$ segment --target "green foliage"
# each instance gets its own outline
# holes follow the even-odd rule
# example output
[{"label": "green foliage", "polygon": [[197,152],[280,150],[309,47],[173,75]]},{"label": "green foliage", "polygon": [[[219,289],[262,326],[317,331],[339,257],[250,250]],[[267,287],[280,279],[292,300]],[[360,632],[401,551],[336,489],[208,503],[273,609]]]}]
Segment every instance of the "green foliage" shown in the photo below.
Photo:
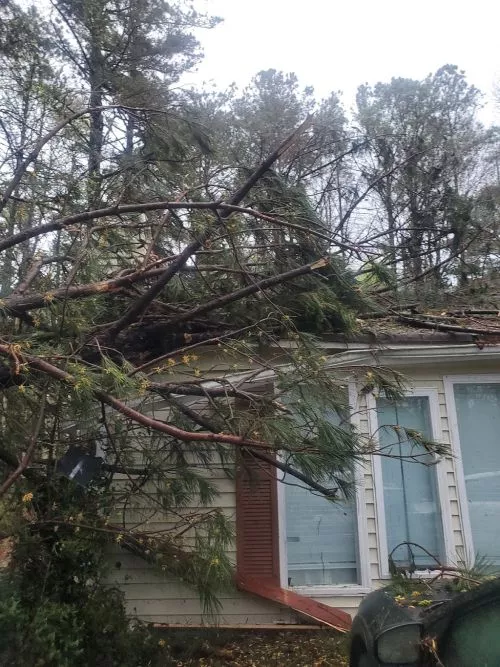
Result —
[{"label": "green foliage", "polygon": [[403,396],[406,381],[404,376],[396,371],[387,367],[377,366],[371,366],[364,375],[358,377],[361,384],[360,393],[365,394],[372,392],[380,394],[384,396],[391,401],[396,401]]},{"label": "green foliage", "polygon": [[125,614],[122,593],[104,588],[81,598],[81,604],[44,600],[33,609],[29,609],[14,590],[4,589],[0,603],[0,665],[32,665],[51,667],[72,667],[94,665],[98,667],[121,665],[128,667],[165,664],[156,638],[143,625],[131,623]]},{"label": "green foliage", "polygon": [[357,279],[361,284],[370,288],[385,286],[393,288],[395,287],[396,276],[393,269],[391,270],[388,266],[381,262],[369,262],[367,267],[360,271],[357,277]]},{"label": "green foliage", "polygon": [[102,581],[106,568],[104,549],[109,540],[105,532],[94,534],[91,540],[83,525],[95,524],[100,492],[98,486],[87,492],[62,479],[52,485],[37,488],[34,493],[26,495],[25,514],[38,517],[38,521],[20,521],[14,534],[15,544],[9,574],[1,578],[0,615],[0,665],[37,665],[51,667],[75,667],[124,665],[131,667],[161,664],[161,652],[156,640],[144,626],[131,623],[125,612],[123,594],[106,586]]},{"label": "green foliage", "polygon": [[[424,608],[431,606],[435,601],[464,592],[469,591],[491,580],[499,579],[500,574],[496,566],[486,558],[477,556],[473,565],[462,565],[458,567],[451,567],[441,566],[436,558],[435,568],[437,572],[431,580],[412,575],[414,572],[399,568],[393,568],[391,574],[391,580],[387,590],[399,605]],[[419,547],[415,544],[410,547],[418,552]],[[428,560],[432,563],[432,557]]]},{"label": "green foliage", "polygon": [[480,584],[490,580],[495,579],[500,577],[500,571],[497,564],[489,558],[477,553],[472,564],[464,563],[458,569],[458,574],[452,582],[453,588],[461,592],[471,590]]},{"label": "green foliage", "polygon": [[301,293],[295,301],[293,308],[288,310],[294,314],[298,329],[318,334],[330,331],[341,331],[346,334],[355,328],[355,311],[343,300],[339,299],[332,288],[321,286]]},{"label": "green foliage", "polygon": [[118,397],[125,397],[130,394],[141,392],[143,386],[140,379],[139,380],[130,376],[130,373],[133,368],[129,363],[123,362],[119,365],[112,360],[108,356],[103,356],[101,362],[101,372],[99,376],[100,380],[99,386],[106,391],[112,393]]}]

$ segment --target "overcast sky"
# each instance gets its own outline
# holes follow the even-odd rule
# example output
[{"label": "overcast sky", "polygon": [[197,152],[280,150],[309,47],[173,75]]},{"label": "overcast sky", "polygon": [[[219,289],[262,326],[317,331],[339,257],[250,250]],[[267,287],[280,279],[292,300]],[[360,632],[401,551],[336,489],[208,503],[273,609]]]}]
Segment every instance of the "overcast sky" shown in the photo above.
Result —
[{"label": "overcast sky", "polygon": [[500,2],[496,0],[333,0],[197,0],[197,6],[224,18],[224,22],[212,31],[201,33],[200,37],[205,53],[205,59],[195,75],[188,77],[191,82],[213,81],[220,89],[234,82],[243,87],[257,71],[270,68],[296,73],[303,85],[313,85],[319,98],[334,90],[343,90],[345,106],[352,106],[358,84],[388,81],[393,76],[422,78],[447,63],[455,64],[465,71],[469,80],[485,93],[490,101],[482,116],[484,120],[500,122],[500,117],[491,100],[494,83],[500,80]]}]

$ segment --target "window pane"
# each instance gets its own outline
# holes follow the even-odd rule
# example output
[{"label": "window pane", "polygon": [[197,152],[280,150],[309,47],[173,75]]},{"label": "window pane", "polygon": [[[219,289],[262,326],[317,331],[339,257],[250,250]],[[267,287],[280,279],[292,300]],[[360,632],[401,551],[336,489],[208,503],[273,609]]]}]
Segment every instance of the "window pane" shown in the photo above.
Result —
[{"label": "window pane", "polygon": [[286,509],[286,531],[289,586],[357,583],[357,529],[355,501],[332,502],[306,489],[291,485],[298,481],[294,478],[288,476],[284,479],[289,484],[285,487]]},{"label": "window pane", "polygon": [[[357,517],[355,500],[333,502],[304,487],[296,478],[285,475],[286,538],[287,546],[288,581],[290,586],[321,585],[337,585],[358,583],[357,547]],[[340,421],[337,415],[333,414],[327,418],[337,425]]]},{"label": "window pane", "polygon": [[[382,469],[386,525],[389,555],[398,544],[405,542],[412,542],[423,547],[438,559],[442,561],[444,548],[440,507],[436,479],[435,467],[431,465],[433,458],[424,448],[407,439],[405,432],[396,432],[386,425],[397,425],[418,431],[428,439],[432,439],[429,398],[421,396],[410,396],[395,403],[383,398],[377,400],[377,408],[379,428],[379,442],[383,452]],[[401,565],[412,565],[412,553],[415,565],[424,568],[435,565],[435,561],[421,550],[416,548],[399,547],[392,556],[395,563]],[[407,460],[411,456],[417,460]]]},{"label": "window pane", "polygon": [[500,512],[500,383],[456,383],[454,389],[460,442],[471,526],[475,553],[487,558],[500,565],[500,532],[498,528]]}]

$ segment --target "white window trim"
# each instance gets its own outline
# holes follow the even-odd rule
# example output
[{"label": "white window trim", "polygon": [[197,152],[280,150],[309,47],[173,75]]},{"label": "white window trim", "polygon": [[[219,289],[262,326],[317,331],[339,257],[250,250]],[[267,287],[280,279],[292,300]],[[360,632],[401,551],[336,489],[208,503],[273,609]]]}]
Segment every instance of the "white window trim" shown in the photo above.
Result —
[{"label": "white window trim", "polygon": [[454,384],[500,383],[500,374],[496,373],[488,374],[479,374],[445,375],[443,379],[449,426],[452,450],[455,461],[455,466],[459,509],[464,546],[464,553],[460,555],[460,561],[465,560],[467,565],[473,565],[476,554],[473,541],[466,487],[458,425],[458,421],[454,391]]},{"label": "white window trim", "polygon": [[[355,465],[354,473],[358,536],[357,534],[357,560],[360,584],[333,585],[297,586],[289,587],[288,582],[287,547],[286,536],[286,514],[284,486],[278,481],[278,491],[277,495],[278,507],[279,556],[281,587],[290,589],[300,594],[311,597],[327,597],[363,595],[371,591],[370,565],[369,558],[368,530],[364,482],[364,464],[360,462]],[[348,394],[350,410],[350,422],[359,433],[359,424],[360,418],[358,404],[358,396],[355,382],[350,382],[348,388]],[[281,472],[277,469],[278,480]]]},{"label": "white window trim", "polygon": [[[376,454],[372,454],[372,461],[374,480],[375,503],[377,518],[377,538],[378,544],[380,579],[390,579],[391,575],[389,571],[389,556],[387,544],[387,532],[383,486],[382,457]],[[444,555],[448,565],[456,563],[451,516],[451,507],[447,482],[446,461],[442,458],[436,465],[436,475],[441,512],[444,546]],[[434,387],[428,388],[419,388],[403,392],[407,396],[419,396],[428,397],[429,402],[432,436],[433,440],[443,442],[439,405],[438,390]],[[367,397],[367,407],[370,436],[377,447],[378,444],[378,421],[375,396],[371,392]],[[429,576],[429,569],[415,572],[415,576]]]}]

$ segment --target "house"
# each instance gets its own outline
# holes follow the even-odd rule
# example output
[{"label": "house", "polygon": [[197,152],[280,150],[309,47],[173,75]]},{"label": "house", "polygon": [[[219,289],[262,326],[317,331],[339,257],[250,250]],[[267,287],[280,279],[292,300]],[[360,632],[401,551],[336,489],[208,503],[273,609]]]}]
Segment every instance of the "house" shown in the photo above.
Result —
[{"label": "house", "polygon": [[[476,553],[500,566],[500,345],[497,314],[459,314],[453,317],[397,315],[366,320],[361,334],[347,340],[337,337],[322,343],[333,371],[336,365],[384,365],[402,372],[409,384],[405,398],[394,405],[383,397],[362,393],[353,381],[349,385],[351,420],[361,434],[367,436],[384,455],[374,454],[357,466],[355,498],[335,504],[298,486],[278,483],[276,470],[259,464],[251,480],[245,466],[240,466],[234,481],[214,469],[210,473],[219,480],[219,504],[235,521],[237,538],[232,556],[237,566],[238,590],[222,595],[222,612],[218,622],[223,625],[262,625],[304,622],[305,616],[345,628],[364,595],[390,578],[390,562],[424,573],[446,564],[472,563]],[[196,593],[177,582],[169,581],[131,555],[121,556],[121,568],[111,574],[112,581],[123,588],[130,612],[155,623],[197,625],[205,622]],[[434,465],[420,465],[392,454],[410,454],[383,424],[400,424],[450,446],[452,454],[435,463],[425,451],[410,453]]]}]

